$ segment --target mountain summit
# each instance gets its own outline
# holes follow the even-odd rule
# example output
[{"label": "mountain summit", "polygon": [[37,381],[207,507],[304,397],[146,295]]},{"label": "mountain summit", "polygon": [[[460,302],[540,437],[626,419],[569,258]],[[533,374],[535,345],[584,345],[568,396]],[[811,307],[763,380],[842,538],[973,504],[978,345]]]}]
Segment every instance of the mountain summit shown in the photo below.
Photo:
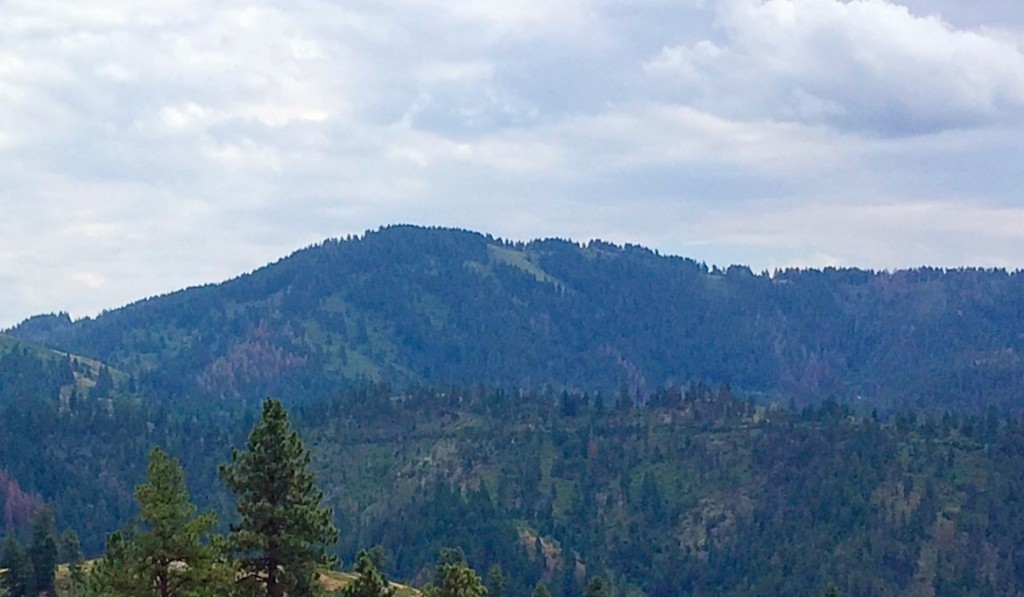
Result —
[{"label": "mountain summit", "polygon": [[833,395],[882,409],[908,402],[921,406],[1024,406],[1024,274],[999,270],[926,268],[885,273],[854,269],[790,270],[758,275],[739,265],[720,270],[685,258],[663,256],[639,246],[551,239],[514,243],[463,230],[393,225],[357,238],[327,240],[239,278],[144,300],[86,319],[72,322],[65,314],[31,318],[9,332],[72,353],[92,356],[137,376],[144,388],[166,397],[258,397],[272,392],[299,400],[361,380],[384,380],[394,383],[476,383],[515,388],[561,387],[629,394],[639,401],[666,383],[701,379],[731,384],[754,394],[800,402]]}]

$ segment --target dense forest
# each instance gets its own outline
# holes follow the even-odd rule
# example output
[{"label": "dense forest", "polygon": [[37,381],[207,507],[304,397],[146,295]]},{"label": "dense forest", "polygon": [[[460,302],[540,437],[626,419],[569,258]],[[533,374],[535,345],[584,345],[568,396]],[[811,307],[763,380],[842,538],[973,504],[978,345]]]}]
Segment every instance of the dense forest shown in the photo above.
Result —
[{"label": "dense forest", "polygon": [[1024,313],[1024,273],[974,269],[877,272],[853,269],[789,270],[757,274],[740,265],[721,269],[678,257],[663,256],[642,247],[557,240],[511,243],[467,231],[396,226],[348,239],[326,241],[226,283],[188,289],[73,322],[66,314],[35,317],[10,330],[10,334],[99,360],[137,377],[146,394],[174,400],[248,399],[274,393],[297,403],[372,379],[396,384],[481,384],[508,389],[549,387],[590,392],[626,389],[639,401],[663,386],[699,379],[728,384],[764,401],[791,400],[800,406],[833,395],[886,413],[903,408],[983,411],[990,403],[1011,411],[1024,407]]},{"label": "dense forest", "polygon": [[[360,550],[375,546],[386,575],[418,586],[429,582],[442,548],[460,548],[474,570],[501,569],[508,595],[529,595],[540,582],[554,595],[578,595],[589,578],[599,575],[621,594],[816,594],[832,583],[846,594],[1014,594],[1024,590],[1024,563],[1019,553],[1024,487],[1024,420],[990,409],[983,416],[900,414],[888,420],[856,414],[834,398],[798,410],[760,405],[725,386],[698,382],[659,389],[638,404],[626,390],[607,395],[550,390],[510,392],[481,386],[395,388],[373,383],[293,406],[294,423],[312,453],[312,466],[340,533],[332,552],[350,565]],[[61,367],[72,359],[54,359],[47,391],[33,401],[4,400],[0,405],[0,450],[6,478],[32,499],[53,508],[58,530],[75,529],[88,557],[100,555],[110,533],[138,514],[134,488],[145,479],[148,450],[158,445],[182,463],[195,504],[220,515],[221,529],[232,520],[230,493],[216,473],[259,416],[256,408],[229,410],[168,407],[128,393],[129,378],[115,382],[111,393],[62,401],[57,379],[71,380]],[[6,533],[28,537],[24,519],[5,519]],[[13,349],[2,356],[45,364],[28,349]]]},{"label": "dense forest", "polygon": [[238,522],[232,488],[220,470],[242,449],[268,395],[280,397],[311,457],[310,466],[339,537],[328,548],[345,569],[375,570],[414,587],[438,583],[441,571],[463,563],[498,595],[577,596],[596,586],[599,595],[814,595],[833,588],[850,595],[1010,595],[1024,593],[1024,500],[1024,362],[1024,275],[995,270],[797,270],[755,274],[743,267],[720,269],[634,247],[552,240],[516,244],[457,230],[392,227],[357,238],[328,241],[229,282],[190,289],[73,322],[66,314],[34,317],[0,337],[0,533],[11,542],[32,545],[43,513],[51,513],[54,537],[74,533],[86,558],[125,552],[147,480],[155,446],[180,466],[195,509],[217,515],[209,533],[225,534]]}]

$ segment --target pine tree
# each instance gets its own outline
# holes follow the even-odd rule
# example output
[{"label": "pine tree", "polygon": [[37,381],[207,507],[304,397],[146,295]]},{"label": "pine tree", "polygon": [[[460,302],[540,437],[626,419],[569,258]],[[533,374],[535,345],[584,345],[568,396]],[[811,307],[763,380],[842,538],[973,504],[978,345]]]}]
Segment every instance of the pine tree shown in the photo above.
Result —
[{"label": "pine tree", "polygon": [[488,597],[505,597],[507,588],[507,582],[505,578],[504,573],[500,565],[496,564],[492,564],[485,575],[485,585],[487,589],[487,593]]},{"label": "pine tree", "polygon": [[158,448],[152,448],[147,471],[147,482],[137,487],[135,493],[140,506],[139,520],[145,529],[134,539],[140,574],[159,597],[192,594],[199,588],[209,589],[214,583],[215,551],[206,541],[206,536],[216,523],[216,517],[211,514],[196,517],[196,508],[190,501],[181,467],[174,459]]},{"label": "pine tree", "polygon": [[112,375],[107,367],[101,365],[97,377],[96,383],[90,393],[90,396],[96,398],[104,398],[109,397],[114,388],[114,383]]},{"label": "pine tree", "polygon": [[0,554],[0,567],[6,570],[2,577],[0,585],[10,597],[26,597],[36,595],[35,588],[35,578],[31,560],[12,532],[8,532],[4,542],[2,554]]},{"label": "pine tree", "polygon": [[35,593],[43,593],[50,596],[55,595],[55,572],[58,558],[54,514],[49,508],[43,508],[36,513],[32,520],[32,538],[28,553],[31,560],[34,578],[33,589]]},{"label": "pine tree", "polygon": [[387,580],[377,568],[372,556],[368,551],[364,550],[358,554],[354,571],[358,576],[340,591],[340,597],[394,597],[396,589],[390,586]]},{"label": "pine tree", "polygon": [[443,549],[440,554],[439,561],[432,584],[425,588],[424,593],[429,597],[483,597],[488,593],[482,581],[475,571],[467,565],[463,552],[459,549]]},{"label": "pine tree", "polygon": [[278,400],[269,399],[264,402],[262,417],[250,434],[246,451],[233,450],[231,462],[221,467],[221,475],[237,499],[238,523],[232,525],[227,540],[228,549],[237,558],[242,576],[240,581],[261,583],[270,597],[312,594],[316,588],[314,581],[319,567],[332,563],[326,552],[326,546],[337,541],[337,530],[333,524],[331,510],[321,507],[322,494],[310,469],[310,455],[296,432],[291,428],[284,408]]},{"label": "pine tree", "polygon": [[147,582],[139,573],[138,568],[139,559],[137,546],[131,535],[116,530],[108,536],[103,556],[91,567],[86,582],[86,595],[99,597],[122,596],[134,597],[153,594]]},{"label": "pine tree", "polygon": [[544,583],[538,582],[530,596],[533,597],[551,597],[550,591]]},{"label": "pine tree", "polygon": [[140,506],[138,531],[133,533],[113,533],[109,538],[104,556],[93,568],[86,585],[89,595],[181,597],[225,594],[234,572],[216,563],[216,549],[206,543],[206,537],[216,520],[212,515],[196,516],[196,510],[190,501],[181,467],[174,459],[158,448],[154,448],[150,453],[146,482],[137,487],[135,493]]},{"label": "pine tree", "polygon": [[85,579],[84,566],[84,558],[79,537],[74,530],[68,529],[61,534],[59,540],[59,557],[60,561],[68,565],[70,585],[70,594],[74,597],[84,585]]}]

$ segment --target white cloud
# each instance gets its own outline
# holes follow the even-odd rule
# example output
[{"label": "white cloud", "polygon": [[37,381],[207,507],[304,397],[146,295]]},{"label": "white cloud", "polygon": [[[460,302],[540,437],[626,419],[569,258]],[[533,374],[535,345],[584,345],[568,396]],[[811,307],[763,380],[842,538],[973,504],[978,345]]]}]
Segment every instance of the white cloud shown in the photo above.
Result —
[{"label": "white cloud", "polygon": [[777,173],[785,171],[826,168],[851,157],[845,149],[850,143],[841,135],[830,134],[819,127],[766,120],[737,121],[688,106],[643,103],[624,107],[591,117],[583,117],[568,122],[566,127],[574,146],[598,148],[609,153],[620,169],[632,169],[669,164],[712,164]]},{"label": "white cloud", "polygon": [[1024,207],[984,207],[964,201],[897,203],[860,203],[856,201],[802,203],[782,209],[768,209],[757,213],[723,210],[706,214],[693,231],[702,236],[695,243],[712,242],[734,246],[752,256],[751,261],[759,268],[823,265],[870,267],[881,269],[927,265],[995,267],[1005,267],[1008,254],[1024,262]]},{"label": "white cloud", "polygon": [[[840,3],[832,0],[593,0],[498,2],[423,0],[329,2],[321,0],[223,2],[114,0],[100,4],[55,0],[5,0],[0,21],[0,274],[0,328],[37,312],[64,309],[81,316],[152,294],[230,277],[315,241],[397,221],[473,228],[512,238],[557,236],[642,243],[708,260],[819,264],[832,258],[867,265],[900,265],[908,255],[944,266],[967,260],[1024,266],[1023,243],[1011,228],[1024,186],[1019,62],[1024,24],[1003,17],[1007,0],[984,0],[956,13],[949,21],[878,1]],[[887,240],[899,223],[912,232],[913,251]],[[942,224],[946,212],[976,225],[971,231]],[[872,241],[861,250],[843,234],[849,229]],[[968,248],[960,241],[973,235],[982,240]]]},{"label": "white cloud", "polygon": [[725,37],[723,41],[704,40],[694,44],[668,46],[644,66],[649,73],[675,81],[679,96],[724,113],[742,117],[768,117],[805,122],[827,122],[854,129],[865,129],[885,135],[926,132],[1018,120],[1024,115],[1024,54],[1016,43],[1006,37],[980,31],[956,29],[937,16],[918,16],[905,7],[883,0],[723,0],[717,4],[717,16]]}]

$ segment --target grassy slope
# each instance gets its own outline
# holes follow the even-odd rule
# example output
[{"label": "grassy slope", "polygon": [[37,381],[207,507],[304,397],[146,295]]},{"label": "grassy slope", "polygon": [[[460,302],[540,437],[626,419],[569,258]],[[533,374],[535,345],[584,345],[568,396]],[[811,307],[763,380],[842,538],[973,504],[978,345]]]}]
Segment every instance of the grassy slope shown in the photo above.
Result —
[{"label": "grassy slope", "polygon": [[[99,360],[56,350],[31,341],[20,339],[0,332],[0,352],[5,352],[17,349],[26,349],[41,359],[52,362],[69,357],[88,370],[87,376],[75,372],[77,390],[83,391],[96,384],[93,380],[98,376],[100,369],[106,365]],[[129,378],[128,374],[116,368],[107,366],[111,374],[116,381],[121,382]]]},{"label": "grassy slope", "polygon": [[[321,576],[321,582],[327,591],[333,593],[341,590],[355,579],[356,575],[347,572],[335,571],[328,571]],[[56,573],[56,581],[57,597],[70,597],[72,593],[70,583],[70,574],[67,564],[58,565]],[[396,597],[422,597],[422,592],[414,588],[397,583],[390,583],[396,590]],[[85,567],[90,566],[92,562],[86,562]],[[0,569],[0,573],[6,572],[4,569]]]},{"label": "grassy slope", "polygon": [[[340,591],[355,579],[356,575],[351,573],[336,571],[330,571],[321,576],[321,581],[325,589],[330,592]],[[422,595],[422,592],[414,588],[397,583],[391,583],[391,586],[396,587],[396,597],[417,597]]]}]

